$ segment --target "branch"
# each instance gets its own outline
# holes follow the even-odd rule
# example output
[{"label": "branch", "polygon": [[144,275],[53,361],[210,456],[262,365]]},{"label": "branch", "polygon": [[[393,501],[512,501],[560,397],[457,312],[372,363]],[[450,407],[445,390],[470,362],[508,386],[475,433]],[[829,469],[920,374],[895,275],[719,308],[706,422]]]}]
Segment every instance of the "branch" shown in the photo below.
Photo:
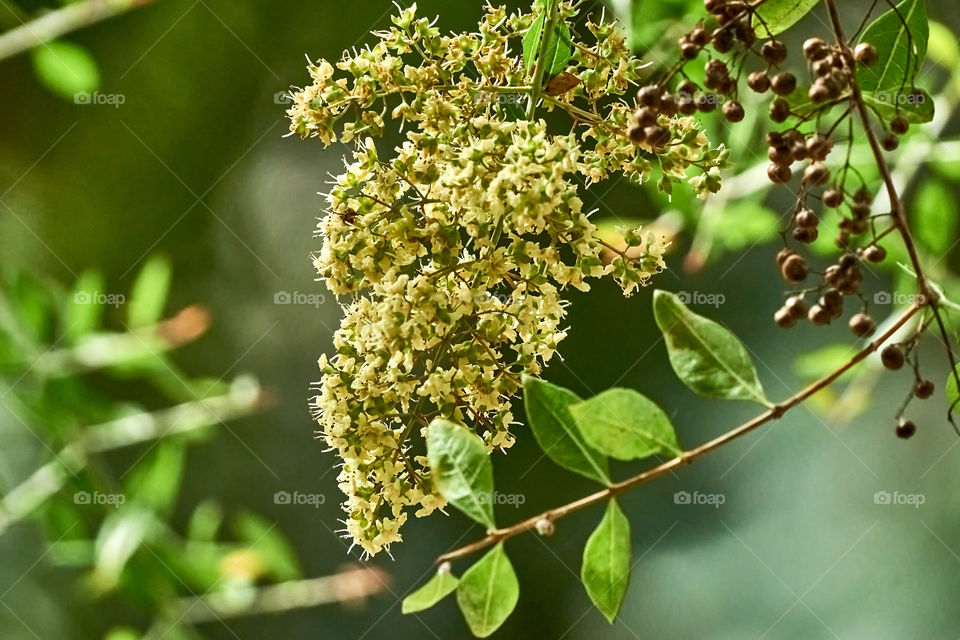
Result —
[{"label": "branch", "polygon": [[[860,116],[862,127],[872,150],[877,166],[887,190],[894,222],[910,258],[916,276],[918,290],[924,301],[931,308],[945,347],[954,382],[960,387],[960,374],[956,369],[956,360],[948,333],[938,307],[940,296],[930,284],[922,268],[917,249],[911,234],[904,204],[898,192],[890,171],[876,137],[871,127],[868,110],[865,104],[854,72],[851,77],[850,87],[851,93],[850,98]],[[840,18],[836,0],[826,0],[829,15],[833,31],[838,44],[852,70],[856,69],[856,60],[846,40]],[[953,419],[953,404],[948,410],[947,419],[960,436],[960,430]]]},{"label": "branch", "polygon": [[779,419],[787,412],[831,384],[847,371],[874,352],[924,306],[928,302],[919,302],[909,307],[887,331],[856,354],[842,366],[756,417],[716,438],[659,465],[632,477],[570,503],[547,511],[506,528],[492,531],[482,538],[438,557],[436,562],[441,563],[469,555],[524,532],[535,529],[538,522],[545,520],[552,522],[569,514],[602,502],[683,467],[743,436],[766,423]]},{"label": "branch", "polygon": [[137,7],[149,4],[153,0],[85,0],[64,6],[0,35],[0,60],[8,58],[46,43],[68,33],[107,19]]}]

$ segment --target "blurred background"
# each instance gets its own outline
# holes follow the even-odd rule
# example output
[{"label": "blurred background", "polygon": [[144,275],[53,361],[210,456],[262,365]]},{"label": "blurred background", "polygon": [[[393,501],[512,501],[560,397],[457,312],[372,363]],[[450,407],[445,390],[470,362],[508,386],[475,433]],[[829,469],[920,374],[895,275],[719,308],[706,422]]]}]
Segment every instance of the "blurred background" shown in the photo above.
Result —
[{"label": "blurred background", "polygon": [[[407,522],[403,543],[365,565],[338,535],[340,513],[334,457],[315,439],[306,405],[318,355],[330,349],[340,310],[315,277],[309,260],[324,181],[341,166],[342,147],[285,137],[286,90],[307,81],[304,56],[333,59],[388,23],[390,2],[159,0],[154,2],[72,3],[69,18],[81,26],[90,4],[109,5],[116,14],[30,50],[0,39],[0,232],[2,287],[0,291],[0,460],[0,637],[5,639],[284,638],[468,637],[453,598],[422,614],[402,617],[398,601],[429,577],[436,555],[483,534],[458,513]],[[911,386],[909,371],[879,376],[875,362],[821,399],[676,475],[623,497],[633,525],[635,567],[621,617],[612,627],[593,609],[578,580],[582,544],[602,514],[598,508],[562,520],[552,540],[525,535],[508,544],[521,584],[521,604],[496,638],[956,638],[960,633],[960,440],[945,420],[946,359],[934,338],[920,346],[923,372],[938,383],[935,397],[908,410],[920,430],[909,442],[894,438],[892,417]],[[757,159],[759,135],[748,121],[733,131],[713,121],[714,132],[750,149],[737,164],[729,198],[706,208],[682,194],[672,200],[622,184],[600,185],[584,198],[602,221],[638,219],[679,228],[669,269],[654,286],[687,293],[695,310],[725,323],[750,346],[770,397],[784,397],[856,347],[845,328],[777,330],[771,319],[784,293],[774,265],[779,217],[791,206],[786,193],[768,193]],[[672,375],[650,311],[650,289],[625,300],[612,282],[601,282],[588,294],[572,294],[569,337],[544,377],[586,395],[617,385],[638,389],[671,411],[682,443],[695,446],[754,415],[753,407],[694,398]],[[937,279],[952,288],[960,134],[952,114],[958,94],[950,73],[960,19],[951,0],[928,0],[928,12],[941,26],[920,84],[937,97],[938,118],[902,147],[898,168]],[[523,505],[501,505],[500,522],[512,522],[593,491],[578,478],[548,463],[522,426],[508,459],[495,458],[499,491],[524,495]],[[620,2],[607,9],[632,16],[632,42],[658,56],[657,35],[672,40],[691,25],[697,2]],[[58,23],[35,22],[59,7],[44,0],[0,0],[0,28],[9,31],[28,23],[41,34]],[[419,2],[421,16],[439,14],[441,31],[475,28],[480,2]],[[866,280],[878,319],[896,312],[897,291],[910,292],[893,270],[876,270]],[[843,2],[853,31],[871,3]],[[712,496],[711,504],[676,504],[682,492]],[[799,32],[824,31],[816,12]]]}]

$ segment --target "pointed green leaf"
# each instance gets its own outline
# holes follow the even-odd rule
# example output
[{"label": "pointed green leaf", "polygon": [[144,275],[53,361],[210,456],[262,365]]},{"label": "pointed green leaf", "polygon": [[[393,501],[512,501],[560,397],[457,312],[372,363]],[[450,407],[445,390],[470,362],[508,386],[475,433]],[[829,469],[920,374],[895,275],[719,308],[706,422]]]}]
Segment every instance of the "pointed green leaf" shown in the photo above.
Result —
[{"label": "pointed green leaf", "polygon": [[171,276],[171,267],[169,261],[160,257],[151,257],[140,270],[133,285],[127,311],[128,315],[128,322],[131,328],[141,328],[158,322],[161,318],[169,291]]},{"label": "pointed green leaf", "polygon": [[63,328],[65,336],[71,343],[75,343],[80,339],[99,328],[104,307],[99,303],[99,296],[104,292],[104,280],[98,271],[89,270],[82,273],[76,282],[70,296],[66,302],[63,317]]},{"label": "pointed green leaf", "polygon": [[588,539],[584,549],[581,579],[591,600],[597,608],[608,620],[612,625],[620,608],[628,586],[631,561],[630,523],[615,500],[611,499],[601,522]]},{"label": "pointed green leaf", "polygon": [[899,92],[903,86],[909,94],[921,62],[925,56],[929,37],[929,28],[924,0],[903,0],[895,8],[883,14],[864,31],[860,39],[860,43],[869,43],[877,49],[878,62],[870,67],[858,66],[856,74],[861,89],[866,92],[895,92],[890,101],[901,99]]},{"label": "pointed green leaf", "polygon": [[764,393],[751,358],[743,344],[728,330],[717,323],[692,312],[676,295],[658,289],[654,294],[654,312],[656,323],[664,335],[671,365],[678,376],[686,385],[699,394],[710,397],[753,400],[765,406],[771,406]]},{"label": "pointed green leaf", "polygon": [[757,7],[754,25],[758,36],[762,38],[772,37],[784,31],[800,20],[818,4],[820,0],[767,0]]},{"label": "pointed green leaf", "polygon": [[516,606],[519,596],[519,584],[513,568],[504,550],[502,541],[464,573],[457,588],[457,602],[473,635],[481,638],[489,636],[500,627]]},{"label": "pointed green leaf", "polygon": [[588,443],[600,452],[621,460],[641,459],[660,453],[677,456],[682,453],[669,417],[654,403],[640,393],[628,389],[614,388],[570,407],[570,411],[580,431]]},{"label": "pointed green leaf", "polygon": [[[572,42],[569,28],[565,23],[561,23],[548,35],[549,41],[544,51],[545,78],[555,75],[564,69],[572,54]],[[544,9],[532,24],[523,40],[523,55],[525,70],[529,74],[535,63],[540,50],[548,15],[554,10],[555,0],[546,0]]]},{"label": "pointed green leaf", "polygon": [[607,458],[587,444],[579,430],[569,410],[570,406],[582,401],[577,395],[566,389],[530,376],[525,376],[523,381],[524,391],[524,401],[527,420],[536,440],[546,455],[560,466],[604,484],[610,484]]},{"label": "pointed green leaf", "polygon": [[960,391],[958,391],[957,382],[957,376],[960,375],[960,364],[958,364],[956,368],[956,373],[952,372],[948,375],[945,391],[949,406],[956,409],[955,405],[960,397]]},{"label": "pointed green leaf", "polygon": [[402,602],[402,613],[407,614],[429,609],[456,589],[459,583],[459,579],[448,571],[438,571],[424,586],[407,596]]},{"label": "pointed green leaf", "polygon": [[489,528],[495,528],[492,499],[494,485],[492,466],[486,447],[479,437],[464,427],[438,417],[430,424],[426,438],[428,457],[432,473],[432,478],[442,496],[451,504],[479,523]]},{"label": "pointed green leaf", "polygon": [[99,85],[100,78],[97,64],[90,52],[84,47],[68,41],[60,40],[46,43],[32,50],[33,65],[38,78],[48,89],[64,98],[83,104],[89,100],[89,93],[94,91]]}]

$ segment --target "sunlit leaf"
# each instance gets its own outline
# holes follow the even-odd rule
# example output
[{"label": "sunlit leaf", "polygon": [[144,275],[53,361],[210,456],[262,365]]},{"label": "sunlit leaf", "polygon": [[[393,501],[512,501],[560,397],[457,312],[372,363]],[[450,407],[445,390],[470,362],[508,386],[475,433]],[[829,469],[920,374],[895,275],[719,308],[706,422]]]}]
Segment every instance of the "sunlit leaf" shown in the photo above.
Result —
[{"label": "sunlit leaf", "polygon": [[402,603],[402,613],[407,614],[429,609],[456,589],[459,583],[459,579],[448,571],[439,571],[424,586],[407,596]]},{"label": "sunlit leaf", "polygon": [[624,460],[640,459],[660,453],[676,456],[681,453],[673,426],[668,417],[657,405],[638,392],[628,389],[613,388],[569,408],[586,442],[599,451],[614,458]]},{"label": "sunlit leaf", "polygon": [[171,278],[171,267],[169,261],[161,257],[151,257],[141,268],[133,285],[127,307],[128,323],[131,328],[140,328],[157,323],[162,317],[169,290]]},{"label": "sunlit leaf", "polygon": [[32,49],[33,65],[38,78],[48,89],[61,96],[71,100],[77,100],[77,93],[93,92],[99,85],[99,74],[97,63],[86,48],[68,41],[52,41]]},{"label": "sunlit leaf", "polygon": [[452,505],[479,523],[489,528],[495,528],[492,496],[494,487],[492,465],[484,443],[478,436],[464,427],[443,419],[435,419],[429,426],[426,439],[428,457],[434,482],[442,496]]},{"label": "sunlit leaf", "polygon": [[628,586],[631,562],[630,523],[615,500],[611,499],[601,522],[589,537],[584,549],[581,578],[589,597],[596,607],[612,624],[615,620]]},{"label": "sunlit leaf", "polygon": [[858,66],[856,74],[861,89],[866,92],[889,92],[893,94],[887,101],[901,100],[901,88],[905,88],[908,93],[926,52],[929,35],[929,29],[924,0],[904,0],[894,9],[890,9],[867,27],[859,41],[873,45],[878,52],[878,62],[870,67]]},{"label": "sunlit leaf", "polygon": [[686,385],[701,395],[718,398],[752,400],[770,407],[759,380],[753,361],[743,344],[728,330],[717,323],[690,311],[676,295],[659,289],[654,294],[654,313],[656,322],[664,336],[671,365],[678,376]]},{"label": "sunlit leaf", "polygon": [[472,633],[477,637],[484,638],[495,632],[504,622],[516,606],[519,596],[519,584],[513,568],[504,550],[502,541],[464,573],[457,588],[457,602]]},{"label": "sunlit leaf", "polygon": [[605,484],[610,482],[607,461],[604,456],[587,444],[580,432],[570,412],[570,406],[582,401],[577,395],[566,389],[527,375],[523,380],[524,392],[524,401],[527,420],[537,442],[548,457],[560,466]]},{"label": "sunlit leaf", "polygon": [[767,0],[756,7],[756,18],[753,25],[758,35],[763,38],[774,36],[786,30],[800,20],[816,6],[820,0]]}]

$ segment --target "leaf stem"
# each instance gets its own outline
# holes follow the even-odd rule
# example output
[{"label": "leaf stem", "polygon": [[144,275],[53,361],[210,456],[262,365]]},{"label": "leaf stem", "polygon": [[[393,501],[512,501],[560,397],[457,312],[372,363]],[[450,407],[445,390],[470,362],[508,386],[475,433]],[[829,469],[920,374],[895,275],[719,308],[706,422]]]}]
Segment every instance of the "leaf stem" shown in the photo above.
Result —
[{"label": "leaf stem", "polygon": [[614,497],[683,467],[745,435],[764,424],[778,419],[790,410],[825,388],[880,347],[930,301],[912,304],[881,336],[862,349],[843,365],[761,414],[722,435],[657,466],[625,480],[615,483],[604,489],[564,505],[549,510],[508,527],[492,531],[482,538],[438,557],[436,563],[441,563],[470,555],[524,532],[536,529],[537,523],[543,520],[553,521]]}]

